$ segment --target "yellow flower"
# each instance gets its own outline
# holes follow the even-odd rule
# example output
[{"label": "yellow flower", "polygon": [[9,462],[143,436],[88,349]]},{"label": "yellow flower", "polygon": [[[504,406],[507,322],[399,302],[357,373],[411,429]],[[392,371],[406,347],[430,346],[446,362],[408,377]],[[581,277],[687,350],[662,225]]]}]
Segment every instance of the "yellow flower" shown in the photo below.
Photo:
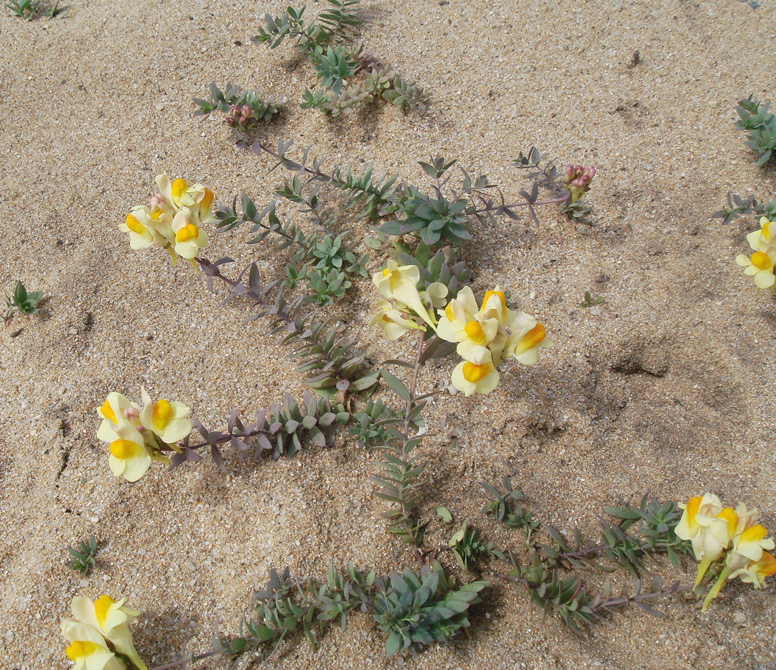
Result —
[{"label": "yellow flower", "polygon": [[768,247],[766,251],[756,251],[749,257],[743,254],[739,254],[734,261],[739,265],[744,268],[744,273],[749,276],[753,276],[755,285],[759,289],[771,288],[776,282],[776,277],[774,274],[774,264],[776,261],[776,247]]},{"label": "yellow flower", "polygon": [[126,665],[108,648],[107,643],[100,631],[95,627],[73,619],[64,619],[61,625],[61,631],[66,640],[70,643],[65,651],[68,658],[76,663],[71,670],[126,670]]},{"label": "yellow flower", "polygon": [[395,261],[389,260],[386,268],[379,272],[374,274],[372,278],[373,282],[383,296],[389,300],[393,300],[407,307],[429,325],[432,329],[436,330],[436,322],[432,314],[428,312],[418,291],[417,286],[420,276],[418,267],[413,265],[399,267]]},{"label": "yellow flower", "polygon": [[189,260],[194,259],[199,251],[208,241],[208,235],[193,221],[188,209],[183,209],[175,215],[171,225],[175,238],[174,249],[175,253]]},{"label": "yellow flower", "polygon": [[732,572],[729,578],[734,578],[738,577],[743,583],[751,583],[756,588],[764,587],[766,577],[776,574],[776,558],[770,553],[764,552],[758,561],[751,562],[747,565]]},{"label": "yellow flower", "polygon": [[457,349],[458,354],[465,359],[470,360],[470,352],[473,347],[486,346],[491,352],[491,359],[494,366],[501,362],[501,352],[507,339],[503,329],[514,317],[513,313],[507,309],[504,294],[498,290],[486,292],[482,308],[478,310],[476,301],[470,287],[463,287],[455,299],[450,302],[441,314],[437,332],[439,337],[447,341],[459,343]]},{"label": "yellow flower", "polygon": [[498,285],[494,290],[490,290],[485,293],[483,300],[482,307],[476,317],[480,320],[484,320],[494,318],[498,321],[499,326],[503,328],[510,326],[515,318],[515,314],[507,308],[505,294],[501,291]]},{"label": "yellow flower", "polygon": [[424,327],[420,326],[412,319],[407,318],[407,315],[391,305],[388,301],[382,300],[378,300],[377,305],[381,311],[372,316],[368,324],[370,326],[379,325],[383,330],[385,337],[391,341],[398,339],[409,329],[415,329],[424,330]]},{"label": "yellow flower", "polygon": [[140,428],[139,407],[121,394],[112,391],[108,396],[102,406],[97,410],[99,415],[104,418],[97,433],[98,439],[107,442],[111,442],[117,438],[116,429],[120,426],[128,425],[136,428]]},{"label": "yellow flower", "polygon": [[176,401],[170,402],[164,399],[160,399],[154,403],[144,388],[141,388],[141,395],[144,405],[139,417],[144,427],[159,436],[165,443],[172,444],[182,440],[192,431],[192,425],[187,418],[190,410],[185,404]]},{"label": "yellow flower", "polygon": [[173,216],[186,208],[189,213],[189,220],[196,225],[214,222],[215,218],[211,210],[214,198],[212,191],[199,183],[190,188],[184,179],[171,180],[166,173],[156,177],[156,184],[162,198],[157,199],[159,211],[165,211],[165,205],[169,206]]},{"label": "yellow flower", "polygon": [[763,549],[773,550],[776,546],[773,539],[766,538],[767,532],[765,528],[759,524],[755,524],[750,526],[735,538],[733,548],[727,557],[726,564],[734,570],[744,566],[750,562],[755,562],[760,560],[763,554]]},{"label": "yellow flower", "polygon": [[681,539],[686,540],[692,540],[696,560],[700,560],[700,553],[702,550],[702,538],[696,548],[695,540],[703,531],[705,534],[705,526],[703,527],[697,523],[696,518],[699,515],[709,517],[715,517],[722,509],[722,504],[720,500],[716,495],[710,494],[706,494],[701,497],[693,497],[685,504],[679,504],[679,508],[684,510],[683,514],[675,530],[675,534]]},{"label": "yellow flower", "polygon": [[150,210],[144,206],[137,206],[132,208],[126,218],[125,223],[119,225],[119,229],[130,234],[130,247],[135,250],[145,249],[155,244],[159,236],[156,230],[156,222],[152,219]]},{"label": "yellow flower", "polygon": [[139,670],[147,670],[146,666],[141,659],[135,649],[129,626],[132,620],[139,616],[140,612],[123,606],[125,599],[116,602],[107,595],[103,595],[94,602],[85,597],[74,597],[71,607],[74,616],[78,622],[94,629],[103,636],[111,643],[117,652],[126,656],[132,661]]},{"label": "yellow flower", "polygon": [[447,296],[449,292],[448,287],[444,284],[440,282],[433,282],[427,287],[425,291],[420,292],[421,297],[429,312],[432,313],[434,309],[444,308],[447,302]]},{"label": "yellow flower", "polygon": [[440,317],[437,329],[438,336],[448,342],[462,342],[465,338],[464,330],[467,323],[473,320],[478,309],[475,297],[470,287],[466,286],[460,290],[457,296],[448,303],[444,310],[440,310]]},{"label": "yellow flower", "polygon": [[124,477],[127,481],[136,482],[148,471],[152,459],[151,452],[147,447],[144,438],[138,430],[130,425],[119,425],[115,431],[117,438],[109,443],[109,465],[111,470],[116,477]]},{"label": "yellow flower", "polygon": [[752,232],[747,235],[747,240],[752,250],[757,251],[767,251],[768,247],[773,245],[776,240],[776,226],[772,226],[772,222],[763,216],[759,219],[760,229]]},{"label": "yellow flower", "polygon": [[696,523],[701,526],[702,530],[692,543],[696,559],[700,561],[696,577],[695,586],[699,585],[711,564],[719,560],[728,548],[735,534],[739,519],[732,508],[724,508],[714,517],[698,514],[696,518]]},{"label": "yellow flower", "polygon": [[533,317],[524,312],[520,312],[515,319],[513,325],[513,331],[504,345],[502,355],[504,359],[515,358],[521,363],[527,365],[534,365],[538,359],[538,349],[553,346],[546,338],[546,333],[544,325],[540,323]]},{"label": "yellow flower", "polygon": [[[762,563],[765,553],[763,549],[773,550],[775,545],[773,540],[765,537],[768,533],[763,526],[756,524],[750,526],[735,538],[733,549],[728,553],[724,568],[719,575],[716,582],[705,598],[702,611],[706,610],[710,602],[717,596],[729,577],[735,574],[742,576],[742,581],[748,581],[750,576],[757,585],[761,576],[763,582],[772,566],[768,558]],[[749,571],[750,566],[754,569],[753,573]],[[761,575],[762,570],[768,573]],[[753,566],[759,564],[755,570]]]},{"label": "yellow flower", "polygon": [[499,375],[493,364],[490,350],[483,346],[475,346],[470,349],[469,354],[470,358],[461,362],[454,370],[452,374],[452,383],[457,390],[464,393],[467,398],[475,393],[486,394],[492,391],[498,385]]}]

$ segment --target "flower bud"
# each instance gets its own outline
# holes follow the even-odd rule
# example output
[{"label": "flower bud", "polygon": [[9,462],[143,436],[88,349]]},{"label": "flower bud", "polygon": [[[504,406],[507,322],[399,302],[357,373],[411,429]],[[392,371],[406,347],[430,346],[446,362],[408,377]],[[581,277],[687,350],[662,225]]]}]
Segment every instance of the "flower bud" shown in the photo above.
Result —
[{"label": "flower bud", "polygon": [[164,210],[168,205],[167,200],[161,194],[157,193],[151,199],[151,207],[152,211],[160,210]]},{"label": "flower bud", "polygon": [[575,203],[580,197],[590,189],[590,183],[596,174],[596,170],[594,166],[590,166],[586,169],[581,166],[575,166],[567,165],[565,172],[564,186],[571,191],[571,203]]}]

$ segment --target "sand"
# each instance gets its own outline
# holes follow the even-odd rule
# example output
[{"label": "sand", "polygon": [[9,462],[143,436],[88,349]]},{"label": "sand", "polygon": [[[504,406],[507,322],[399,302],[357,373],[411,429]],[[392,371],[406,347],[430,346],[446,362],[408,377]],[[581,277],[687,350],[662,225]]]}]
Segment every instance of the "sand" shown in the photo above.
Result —
[{"label": "sand", "polygon": [[[133,627],[136,645],[150,667],[171,661],[189,637],[191,650],[206,649],[215,622],[230,633],[271,570],[289,566],[295,577],[323,577],[330,561],[383,572],[417,564],[412,550],[384,532],[383,507],[367,480],[380,456],[341,432],[332,449],[307,448],[296,458],[240,464],[230,455],[225,476],[209,461],[170,472],[158,464],[135,485],[111,476],[95,410],[112,390],[139,400],[141,384],[156,396],[182,400],[206,426],[222,427],[233,408],[248,412],[305,389],[286,350],[235,302],[223,308],[186,263],[173,268],[161,250],[133,252],[119,226],[131,206],[148,201],[160,172],[207,184],[224,203],[244,189],[263,205],[283,178],[269,159],[238,148],[223,120],[194,118],[192,101],[215,79],[286,97],[289,112],[267,132],[273,142],[281,135],[336,162],[399,173],[411,183],[425,183],[417,162],[440,153],[473,174],[486,173],[513,198],[526,183],[511,161],[532,145],[564,162],[596,165],[592,226],[576,226],[550,207],[540,212],[541,223],[500,221],[463,248],[478,296],[498,282],[545,325],[553,346],[534,367],[504,366],[500,386],[488,396],[438,395],[429,410],[430,431],[419,452],[428,468],[421,511],[433,520],[433,505],[444,504],[502,547],[523,548],[521,540],[480,513],[485,500],[478,483],[510,476],[538,517],[569,533],[576,526],[593,536],[603,507],[651,493],[665,500],[683,500],[707,491],[760,508],[763,525],[775,531],[773,424],[775,305],[733,264],[755,222],[750,216],[723,227],[709,216],[723,206],[728,190],[765,199],[774,187],[774,170],[759,168],[733,122],[740,97],[774,98],[774,6],[769,2],[754,10],[745,2],[490,2],[367,0],[361,38],[378,55],[429,91],[434,105],[425,113],[403,114],[390,105],[335,121],[297,105],[315,75],[287,44],[274,51],[250,43],[264,11],[279,12],[284,2],[72,0],[59,18],[26,22],[0,11],[0,150],[2,169],[0,283],[7,293],[17,279],[47,295],[41,314],[16,317],[0,334],[0,510],[0,638],[5,641],[2,668],[68,668],[58,626],[74,595],[126,597],[144,615]],[[284,645],[271,664],[279,668],[459,668],[604,669],[775,668],[774,581],[761,591],[739,584],[728,587],[704,615],[694,598],[660,603],[665,619],[628,609],[578,637],[530,604],[526,594],[493,577],[494,587],[473,612],[471,634],[417,656],[385,659],[382,636],[366,615],[355,615],[346,633],[331,630],[314,653],[303,639]],[[411,352],[409,342],[393,347],[365,324],[377,294],[366,279],[358,284],[348,325],[373,360]],[[270,245],[247,246],[248,230],[214,235],[205,255],[258,263],[269,279],[284,260]],[[101,543],[96,568],[86,579],[66,567],[67,548],[91,534]],[[420,389],[444,388],[455,362],[452,358],[422,375]],[[432,549],[445,544],[449,532],[434,518],[425,544]],[[586,290],[606,300],[596,312],[577,306]],[[694,567],[659,568],[670,578],[692,579]],[[602,585],[602,576],[589,573],[591,587]]]}]

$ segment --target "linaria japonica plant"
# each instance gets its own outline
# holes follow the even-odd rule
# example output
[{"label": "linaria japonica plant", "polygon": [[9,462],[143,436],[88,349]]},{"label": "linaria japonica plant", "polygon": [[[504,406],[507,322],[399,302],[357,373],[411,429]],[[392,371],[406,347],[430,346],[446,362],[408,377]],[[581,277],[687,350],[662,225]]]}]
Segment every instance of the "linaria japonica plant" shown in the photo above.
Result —
[{"label": "linaria japonica plant", "polygon": [[13,15],[24,19],[30,21],[39,16],[43,16],[50,19],[55,17],[65,10],[59,8],[59,0],[56,0],[53,5],[42,0],[7,0],[6,7]]},{"label": "linaria japonica plant", "polygon": [[[776,218],[776,198],[761,204],[753,195],[745,198],[729,192],[727,198],[727,207],[713,214],[711,218],[720,218],[725,225],[740,215],[754,215],[758,220],[759,228],[750,232],[746,239],[753,253],[747,254],[740,253],[735,259],[736,264],[743,268],[744,274],[752,277],[758,293],[765,288],[772,292],[776,286],[776,228],[772,225]],[[758,100],[751,98],[739,102],[737,109],[740,119],[735,126],[749,131],[747,145],[759,153],[758,165],[764,165],[774,158],[776,146],[776,117],[768,112],[769,102],[762,105]]]},{"label": "linaria japonica plant", "polygon": [[265,99],[261,97],[259,91],[245,91],[238,86],[228,83],[222,92],[214,82],[209,85],[209,99],[194,98],[194,102],[198,108],[194,114],[198,116],[207,116],[216,111],[226,114],[226,124],[236,129],[247,132],[255,128],[259,123],[271,121],[283,109],[283,100],[272,97]]},{"label": "linaria japonica plant", "polygon": [[[276,49],[287,38],[294,40],[298,51],[311,62],[321,87],[313,91],[305,89],[301,108],[315,108],[334,117],[351,112],[365,104],[381,99],[389,101],[402,110],[418,109],[424,111],[430,100],[419,86],[403,79],[390,67],[361,45],[354,47],[350,44],[354,29],[363,22],[357,13],[359,0],[327,0],[328,6],[312,20],[305,20],[305,5],[299,9],[290,6],[278,16],[264,15],[265,25],[251,41]],[[360,82],[354,78],[361,74]]]},{"label": "linaria japonica plant", "polygon": [[78,571],[81,575],[86,575],[96,566],[95,559],[98,549],[98,544],[93,536],[89,536],[86,542],[82,542],[78,545],[78,549],[68,547],[68,551],[71,557],[71,559],[68,565],[71,569]]},{"label": "linaria japonica plant", "polygon": [[751,95],[749,98],[740,100],[736,109],[739,119],[736,123],[736,128],[748,131],[746,144],[758,154],[757,165],[764,165],[776,156],[776,115],[769,113],[770,101],[762,103]]},{"label": "linaria japonica plant", "polygon": [[30,291],[29,293],[21,281],[17,281],[13,293],[9,296],[5,296],[6,310],[5,314],[3,318],[6,323],[18,312],[30,315],[35,314],[41,309],[37,306],[43,297],[43,292],[39,291]]},{"label": "linaria japonica plant", "polygon": [[[574,632],[581,633],[580,625],[594,623],[610,610],[630,604],[636,605],[649,614],[658,614],[645,603],[650,600],[689,590],[676,582],[664,588],[661,577],[653,574],[653,592],[642,593],[642,573],[646,571],[644,559],[656,560],[661,555],[667,555],[674,566],[678,566],[680,557],[691,555],[690,544],[676,534],[682,515],[679,506],[673,502],[662,503],[645,495],[637,506],[627,504],[606,508],[605,512],[619,521],[615,523],[601,520],[602,533],[598,542],[584,541],[579,530],[575,529],[573,545],[554,527],[541,523],[521,505],[523,494],[512,488],[510,480],[505,477],[503,493],[487,483],[482,484],[490,498],[483,510],[508,527],[520,530],[532,554],[531,562],[524,566],[512,551],[506,552],[511,566],[507,578],[528,590],[533,602],[544,610],[556,612]],[[558,572],[589,567],[609,572],[613,567],[598,563],[604,556],[614,565],[625,569],[636,578],[635,594],[611,597],[611,584],[607,580],[603,594],[590,594],[583,587],[582,579],[575,574],[562,578]],[[539,534],[543,529],[551,540],[550,544],[542,543]]]},{"label": "linaria japonica plant", "polygon": [[430,566],[423,566],[420,575],[406,568],[401,575],[394,573],[390,579],[390,586],[385,581],[377,585],[378,591],[373,601],[374,616],[379,628],[389,635],[386,645],[386,654],[390,656],[401,650],[417,651],[436,642],[446,642],[460,630],[470,626],[467,614],[468,607],[481,601],[480,593],[491,584],[486,581],[476,581],[456,588],[454,578],[446,576],[441,565],[436,561]]}]

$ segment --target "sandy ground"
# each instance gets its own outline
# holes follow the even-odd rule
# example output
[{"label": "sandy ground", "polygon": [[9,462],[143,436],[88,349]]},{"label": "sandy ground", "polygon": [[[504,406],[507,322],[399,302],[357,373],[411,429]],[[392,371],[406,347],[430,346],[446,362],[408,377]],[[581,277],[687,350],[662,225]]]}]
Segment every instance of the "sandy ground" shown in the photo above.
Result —
[{"label": "sandy ground", "polygon": [[[347,164],[368,163],[422,183],[418,161],[440,152],[473,173],[485,172],[513,196],[525,183],[510,161],[533,144],[564,161],[598,166],[590,198],[596,224],[577,229],[555,211],[543,210],[540,226],[504,221],[465,247],[477,295],[498,282],[545,324],[555,347],[533,368],[506,366],[499,389],[486,397],[439,396],[429,415],[434,436],[424,441],[426,514],[441,502],[502,546],[523,546],[480,513],[484,499],[477,482],[511,476],[539,517],[568,532],[576,525],[593,534],[602,507],[648,493],[680,501],[707,491],[760,508],[764,525],[775,531],[773,424],[775,307],[733,263],[755,221],[742,219],[724,228],[708,217],[723,205],[727,190],[764,197],[774,188],[774,170],[760,170],[733,124],[735,102],[748,94],[774,98],[776,8],[767,0],[756,10],[738,0],[630,2],[366,1],[362,40],[405,76],[427,87],[435,103],[428,113],[403,115],[391,105],[334,122],[296,104],[315,77],[286,44],[275,51],[249,43],[264,10],[278,12],[283,2],[204,0],[72,0],[62,18],[27,23],[0,11],[0,152],[2,164],[0,283],[8,292],[17,278],[48,296],[40,316],[16,319],[0,333],[0,510],[0,635],[4,669],[68,668],[58,624],[74,595],[123,594],[144,616],[134,627],[135,643],[150,666],[168,661],[191,635],[193,649],[205,648],[216,620],[230,632],[271,569],[288,565],[296,576],[323,576],[329,561],[385,571],[416,564],[411,550],[388,535],[368,478],[378,457],[343,434],[331,450],[309,449],[296,458],[242,465],[229,458],[230,476],[220,474],[212,462],[171,472],[158,465],[136,485],[114,480],[97,435],[96,409],[113,389],[138,399],[141,383],[155,395],[182,400],[208,425],[222,426],[232,408],[248,411],[305,388],[285,350],[237,305],[222,308],[185,263],[173,269],[162,251],[133,252],[117,227],[130,207],[151,197],[154,176],[162,171],[208,185],[225,203],[242,188],[263,205],[281,179],[267,159],[236,148],[224,123],[193,117],[192,97],[203,95],[209,81],[237,83],[288,98],[289,113],[271,132]],[[273,664],[280,668],[770,669],[776,667],[773,588],[728,587],[705,615],[693,599],[665,603],[663,620],[630,610],[578,638],[498,579],[486,602],[474,609],[472,634],[413,658],[384,659],[382,638],[366,616],[355,616],[347,632],[330,631],[315,654],[304,641],[287,645]],[[376,295],[366,280],[357,290],[351,327],[376,361],[396,353],[364,324]],[[206,253],[277,267],[271,247],[246,247],[247,231],[217,235]],[[97,569],[85,580],[65,566],[66,547],[92,534],[101,542]],[[453,359],[422,378],[424,390],[446,384]],[[606,299],[598,315],[577,307],[586,289]],[[426,546],[440,546],[447,533],[433,522]],[[694,568],[687,566],[674,576],[689,580]],[[637,49],[642,62],[628,68]]]}]

